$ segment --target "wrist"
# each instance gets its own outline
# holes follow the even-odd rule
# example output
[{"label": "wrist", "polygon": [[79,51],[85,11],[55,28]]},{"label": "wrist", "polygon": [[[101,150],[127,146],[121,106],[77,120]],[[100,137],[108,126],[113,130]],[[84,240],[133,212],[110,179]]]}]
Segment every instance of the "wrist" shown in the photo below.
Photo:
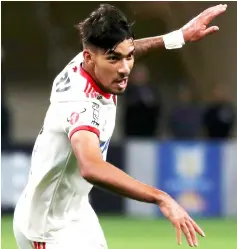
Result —
[{"label": "wrist", "polygon": [[186,27],[184,27],[180,29],[183,35],[184,41],[185,43],[189,41],[190,40],[188,36],[189,36],[188,33],[189,33]]},{"label": "wrist", "polygon": [[164,203],[166,199],[170,197],[169,196],[166,192],[159,190],[158,190],[156,195],[155,198],[155,204],[159,205],[158,206],[162,205],[162,203]]},{"label": "wrist", "polygon": [[182,48],[182,47],[185,43],[184,35],[182,30],[180,29],[167,34],[163,36],[163,38],[164,44],[166,49],[175,49]]}]

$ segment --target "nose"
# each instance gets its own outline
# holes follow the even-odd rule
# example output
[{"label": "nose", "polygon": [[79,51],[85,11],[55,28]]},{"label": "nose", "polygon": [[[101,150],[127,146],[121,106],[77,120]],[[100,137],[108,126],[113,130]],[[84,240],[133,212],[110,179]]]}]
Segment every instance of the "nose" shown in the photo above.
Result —
[{"label": "nose", "polygon": [[130,67],[128,62],[127,60],[123,60],[120,67],[119,68],[118,72],[121,76],[125,77],[129,75],[130,71]]}]

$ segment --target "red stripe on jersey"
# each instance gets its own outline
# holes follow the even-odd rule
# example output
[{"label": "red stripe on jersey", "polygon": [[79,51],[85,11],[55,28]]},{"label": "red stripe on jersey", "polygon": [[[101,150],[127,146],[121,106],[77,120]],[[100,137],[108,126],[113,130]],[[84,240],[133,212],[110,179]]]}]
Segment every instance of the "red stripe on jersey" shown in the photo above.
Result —
[{"label": "red stripe on jersey", "polygon": [[112,96],[110,95],[112,94],[106,93],[98,86],[90,75],[90,74],[85,71],[82,67],[81,65],[80,67],[80,73],[83,77],[87,79],[92,86],[96,92],[100,93],[101,95],[107,99],[108,99]]},{"label": "red stripe on jersey", "polygon": [[85,94],[86,93],[89,87],[89,82],[87,80],[86,86],[84,90]]},{"label": "red stripe on jersey", "polygon": [[34,248],[37,249],[46,249],[46,243],[44,242],[33,242]]},{"label": "red stripe on jersey", "polygon": [[33,242],[34,248],[37,249],[37,242]]},{"label": "red stripe on jersey", "polygon": [[88,91],[87,89],[87,93],[91,93],[93,89],[91,85],[90,84]]},{"label": "red stripe on jersey", "polygon": [[85,126],[80,126],[75,128],[71,131],[69,135],[69,138],[70,140],[74,133],[76,133],[77,131],[84,130],[89,131],[95,133],[99,138],[100,134],[100,131],[96,128],[91,126],[83,125]]}]

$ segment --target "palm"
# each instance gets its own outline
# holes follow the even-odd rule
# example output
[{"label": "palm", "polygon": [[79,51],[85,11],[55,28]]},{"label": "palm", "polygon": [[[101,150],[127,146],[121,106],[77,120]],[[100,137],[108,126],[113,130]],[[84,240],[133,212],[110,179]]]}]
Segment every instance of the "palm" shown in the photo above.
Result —
[{"label": "palm", "polygon": [[196,246],[198,243],[196,235],[196,232],[200,234],[202,236],[204,236],[204,232],[202,230],[192,219],[186,212],[183,208],[178,205],[171,197],[167,196],[164,201],[160,204],[160,209],[164,216],[167,217],[174,226],[176,231],[176,236],[178,244],[181,244],[181,233],[183,232],[190,246]]},{"label": "palm", "polygon": [[185,42],[190,41],[197,41],[206,36],[215,32],[219,30],[220,29],[216,26],[207,27],[214,18],[215,18],[226,11],[227,5],[223,5],[221,4],[216,6],[208,8],[196,17],[194,18],[184,26],[181,29],[183,32]]}]

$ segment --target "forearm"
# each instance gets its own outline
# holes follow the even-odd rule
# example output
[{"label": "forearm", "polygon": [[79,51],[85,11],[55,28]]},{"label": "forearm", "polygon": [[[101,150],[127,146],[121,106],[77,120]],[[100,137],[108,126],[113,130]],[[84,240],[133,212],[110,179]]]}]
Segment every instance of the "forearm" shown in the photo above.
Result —
[{"label": "forearm", "polygon": [[163,200],[163,197],[167,194],[150,186],[142,183],[138,181],[131,177],[121,170],[110,164],[105,162],[104,162],[99,165],[91,167],[89,171],[85,172],[80,172],[86,180],[94,185],[98,186],[105,189],[126,197],[139,201],[149,203],[159,204],[159,202]]},{"label": "forearm", "polygon": [[163,48],[165,47],[164,41],[162,36],[154,36],[156,37],[151,37],[147,38],[137,39],[134,41],[136,54],[141,54],[146,53],[150,50],[152,49]]},{"label": "forearm", "polygon": [[152,37],[140,39],[135,40],[134,43],[135,47],[136,55],[144,54],[153,49],[163,48],[170,49],[177,49],[182,47],[185,43],[185,42],[182,30],[176,30],[176,31],[169,33],[165,35]]}]

